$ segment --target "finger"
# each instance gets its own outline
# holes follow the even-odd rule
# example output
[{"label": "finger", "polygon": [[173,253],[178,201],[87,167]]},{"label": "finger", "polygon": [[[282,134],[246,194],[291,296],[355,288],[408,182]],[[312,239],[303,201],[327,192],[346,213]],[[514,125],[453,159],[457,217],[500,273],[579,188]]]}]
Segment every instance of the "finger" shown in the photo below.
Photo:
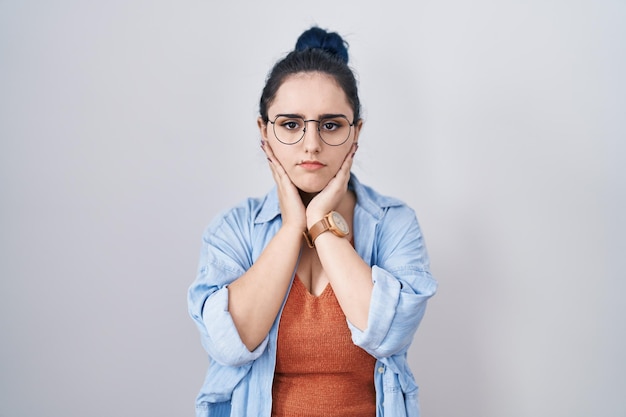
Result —
[{"label": "finger", "polygon": [[271,147],[267,141],[261,141],[261,148],[266,155],[267,159],[270,164],[270,168],[273,174],[278,176],[278,178],[282,177],[285,172],[282,166],[275,156]]},{"label": "finger", "polygon": [[271,147],[267,141],[262,141],[261,147],[266,154],[275,183],[279,186],[279,189],[286,190],[290,190],[292,187],[295,191],[295,187],[286,171],[280,162],[275,156]]},{"label": "finger", "polygon": [[358,149],[358,142],[354,142],[350,150],[346,156],[346,159],[354,159],[354,157]]},{"label": "finger", "polygon": [[353,164],[354,156],[358,147],[357,143],[353,144],[351,148],[343,162],[336,176],[342,176],[346,175],[349,176],[350,171]]},{"label": "finger", "polygon": [[260,146],[262,150],[265,154],[268,160],[268,161],[273,162],[275,158],[272,150],[271,147],[267,141],[261,140]]}]

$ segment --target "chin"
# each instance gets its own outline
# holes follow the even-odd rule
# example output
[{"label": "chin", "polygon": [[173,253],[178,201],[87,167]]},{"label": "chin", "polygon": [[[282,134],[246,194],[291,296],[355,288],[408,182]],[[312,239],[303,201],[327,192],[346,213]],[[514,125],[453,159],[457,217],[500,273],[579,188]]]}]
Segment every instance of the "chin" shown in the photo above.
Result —
[{"label": "chin", "polygon": [[305,183],[301,183],[296,185],[299,190],[303,193],[310,194],[317,194],[323,190],[329,182],[323,183],[315,183],[307,182]]},{"label": "chin", "polygon": [[330,172],[317,172],[313,173],[307,173],[303,175],[296,175],[290,176],[294,184],[301,192],[315,195],[322,191],[328,184],[334,176],[333,174],[331,177]]},{"label": "chin", "polygon": [[303,187],[297,187],[300,192],[303,193],[313,195],[315,195],[322,191],[323,188],[319,188]]}]

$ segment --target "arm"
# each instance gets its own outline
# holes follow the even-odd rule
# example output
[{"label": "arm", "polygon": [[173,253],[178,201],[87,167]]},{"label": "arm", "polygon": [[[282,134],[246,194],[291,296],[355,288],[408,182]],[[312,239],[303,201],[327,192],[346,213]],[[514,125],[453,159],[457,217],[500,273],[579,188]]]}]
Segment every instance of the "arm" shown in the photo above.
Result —
[{"label": "arm", "polygon": [[251,264],[252,250],[243,243],[250,240],[248,234],[239,225],[239,219],[249,217],[248,209],[243,214],[236,209],[214,220],[204,232],[203,237],[197,276],[188,291],[188,303],[189,313],[196,323],[200,334],[202,343],[212,360],[225,365],[240,366],[255,359],[260,355],[262,348],[252,354],[242,343],[228,309],[228,285],[240,276],[244,274]]},{"label": "arm", "polygon": [[[243,316],[238,302],[244,300],[243,296],[251,294],[256,285],[267,287],[273,284],[275,288],[281,284],[279,277],[283,277],[285,288],[282,292],[268,290],[249,306],[242,306],[252,311],[259,311],[259,304],[269,304],[266,297],[270,297],[280,306],[284,298],[293,270],[279,275],[278,262],[267,265],[275,250],[281,250],[280,242],[289,235],[281,230],[279,220],[254,225],[259,205],[250,199],[248,206],[241,206],[214,220],[204,233],[197,278],[190,287],[188,292],[189,312],[199,328],[203,345],[213,360],[225,365],[240,366],[256,359],[262,354],[267,344],[269,329],[277,316],[270,317],[266,314],[266,331],[258,333],[259,337],[254,346],[246,345],[246,334],[238,329]],[[294,256],[289,256],[285,253],[281,254],[283,260],[294,262],[297,258],[297,249]],[[271,273],[267,273],[261,265],[271,269]]]},{"label": "arm", "polygon": [[378,226],[375,241],[376,250],[372,262],[372,275],[373,289],[368,319],[368,328],[362,331],[349,322],[354,342],[374,356],[380,358],[406,352],[423,317],[428,299],[434,295],[438,285],[430,273],[428,256],[422,234],[413,211],[405,206],[389,207]]},{"label": "arm", "polygon": [[229,302],[228,309],[232,317],[242,341],[251,352],[258,347],[268,334],[278,314],[287,291],[295,268],[300,248],[302,237],[301,231],[284,225],[273,238],[257,260],[248,271],[229,286]]},{"label": "arm", "polygon": [[361,330],[368,328],[368,318],[373,287],[371,267],[364,262],[347,239],[338,237],[331,233],[327,232],[321,234],[316,240],[315,245],[318,256],[339,303],[348,321]]}]

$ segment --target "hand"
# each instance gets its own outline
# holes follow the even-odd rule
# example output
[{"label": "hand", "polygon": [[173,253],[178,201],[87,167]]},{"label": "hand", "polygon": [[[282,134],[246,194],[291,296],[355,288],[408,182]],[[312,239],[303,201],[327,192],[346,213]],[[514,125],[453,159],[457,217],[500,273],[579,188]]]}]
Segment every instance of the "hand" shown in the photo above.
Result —
[{"label": "hand", "polygon": [[358,143],[354,143],[346,156],[337,174],[333,177],[322,191],[312,199],[306,209],[307,227],[311,227],[316,222],[323,218],[323,216],[332,210],[336,209],[347,192],[348,184],[350,177],[350,172],[353,162],[354,156],[358,147]]},{"label": "hand", "polygon": [[274,155],[270,145],[267,141],[261,141],[261,148],[265,153],[267,157],[272,175],[277,186],[278,195],[282,218],[283,222],[283,226],[293,227],[300,231],[306,230],[306,215],[305,208],[297,188],[290,179],[284,168]]}]

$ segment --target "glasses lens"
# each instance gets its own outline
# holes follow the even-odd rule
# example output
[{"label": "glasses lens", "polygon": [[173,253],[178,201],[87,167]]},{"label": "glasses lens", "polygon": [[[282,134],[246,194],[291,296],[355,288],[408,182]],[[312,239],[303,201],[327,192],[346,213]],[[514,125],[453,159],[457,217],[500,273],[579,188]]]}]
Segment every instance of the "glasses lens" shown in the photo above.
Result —
[{"label": "glasses lens", "polygon": [[319,121],[319,132],[323,141],[329,145],[336,146],[343,144],[349,137],[351,130],[351,126],[348,120],[342,116],[330,118],[326,118]]},{"label": "glasses lens", "polygon": [[304,134],[305,123],[303,119],[296,117],[278,116],[273,123],[273,127],[276,138],[281,142],[285,144],[293,144],[299,141]]}]

